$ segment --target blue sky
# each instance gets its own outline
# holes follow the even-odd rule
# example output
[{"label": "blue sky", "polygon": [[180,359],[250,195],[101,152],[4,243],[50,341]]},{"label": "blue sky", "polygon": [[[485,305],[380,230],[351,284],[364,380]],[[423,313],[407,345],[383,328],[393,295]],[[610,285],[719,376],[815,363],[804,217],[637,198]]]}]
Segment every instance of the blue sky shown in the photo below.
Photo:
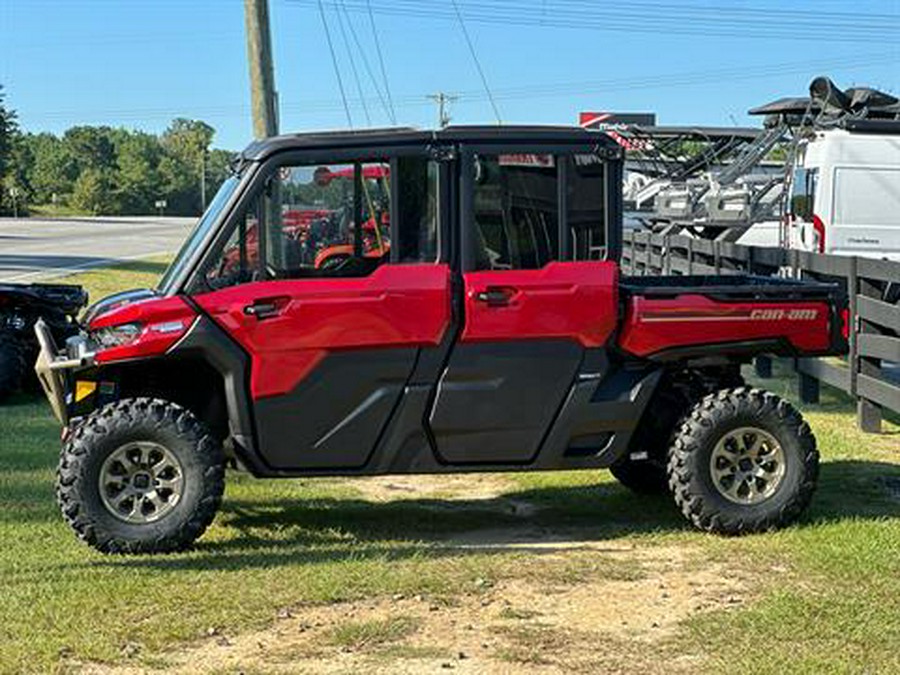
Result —
[{"label": "blue sky", "polygon": [[[573,123],[579,110],[654,111],[663,124],[758,125],[744,114],[748,108],[784,95],[802,95],[813,75],[830,74],[842,87],[861,82],[900,93],[900,0],[730,0],[631,0],[619,2],[576,0],[457,0],[457,5],[504,122]],[[242,0],[0,0],[0,81],[25,130],[60,132],[75,124],[106,124],[159,132],[176,116],[204,119],[217,129],[216,146],[241,149],[252,137]],[[461,96],[451,109],[455,123],[496,121],[451,0],[370,0],[398,123],[434,127],[435,107],[425,96],[440,90]],[[347,127],[347,120],[316,0],[270,0],[277,87],[280,95],[282,131]],[[324,9],[355,126],[368,126],[358,92],[361,87],[373,126],[390,122],[353,39],[352,26],[385,99],[366,0],[323,0]],[[342,34],[351,46],[360,83],[355,80]]]}]

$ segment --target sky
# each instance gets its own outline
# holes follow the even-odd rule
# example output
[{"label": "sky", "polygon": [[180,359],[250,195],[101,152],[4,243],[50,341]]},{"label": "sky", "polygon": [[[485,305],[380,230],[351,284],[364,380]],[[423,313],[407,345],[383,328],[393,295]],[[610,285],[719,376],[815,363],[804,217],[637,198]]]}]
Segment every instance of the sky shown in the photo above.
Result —
[{"label": "sky", "polygon": [[[745,115],[749,108],[787,95],[804,95],[813,76],[827,73],[842,87],[862,83],[900,94],[900,0],[368,0],[269,0],[281,132],[402,124],[428,128],[436,126],[436,106],[426,96],[442,91],[458,97],[450,106],[453,123],[577,123],[578,111],[656,112],[660,124],[759,126],[760,120]],[[237,151],[252,139],[243,0],[0,0],[0,84],[24,131],[60,133],[77,124],[107,125],[161,132],[175,116],[202,119],[217,129],[214,146]]]}]

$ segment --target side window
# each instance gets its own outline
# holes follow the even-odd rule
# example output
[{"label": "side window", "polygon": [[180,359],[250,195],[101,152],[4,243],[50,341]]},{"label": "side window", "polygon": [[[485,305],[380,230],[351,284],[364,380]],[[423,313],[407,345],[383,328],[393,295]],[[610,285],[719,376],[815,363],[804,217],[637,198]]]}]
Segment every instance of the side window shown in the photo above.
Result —
[{"label": "side window", "polygon": [[478,155],[475,164],[476,173],[473,204],[475,223],[475,264],[477,269],[490,270],[517,269],[538,269],[559,258],[559,244],[557,164],[554,155],[536,154]]},{"label": "side window", "polygon": [[818,176],[818,170],[796,166],[792,177],[791,198],[791,214],[796,218],[804,222],[811,222],[812,220]]},{"label": "side window", "polygon": [[[433,262],[437,256],[437,169],[424,157],[402,157],[392,161],[372,161],[352,163],[281,166],[267,181],[264,188],[246,209],[217,259],[207,270],[206,279],[210,287],[215,288],[262,279],[289,279],[313,277],[364,277],[392,259],[399,262]],[[392,255],[392,220],[397,217],[398,251]],[[260,261],[261,250],[265,259]]]},{"label": "side window", "polygon": [[260,200],[256,199],[232,231],[221,252],[206,272],[206,282],[212,288],[220,288],[258,280],[259,276],[259,216]]},{"label": "side window", "polygon": [[278,206],[271,210],[266,252],[267,278],[287,278],[333,276],[366,276],[387,260],[390,247],[390,168],[387,162],[304,166],[282,166],[273,180],[266,196]]},{"label": "side window", "polygon": [[606,256],[606,164],[601,158],[593,154],[576,154],[565,158],[567,163],[566,180],[566,224],[570,232],[572,260],[603,260]]}]

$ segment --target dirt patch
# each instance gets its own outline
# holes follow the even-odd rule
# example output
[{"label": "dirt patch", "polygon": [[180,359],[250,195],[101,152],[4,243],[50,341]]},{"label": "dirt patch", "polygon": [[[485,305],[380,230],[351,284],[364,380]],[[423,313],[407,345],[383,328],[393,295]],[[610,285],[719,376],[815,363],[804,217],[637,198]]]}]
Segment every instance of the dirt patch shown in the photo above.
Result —
[{"label": "dirt patch", "polygon": [[413,475],[379,476],[353,479],[345,484],[359,491],[363,497],[371,501],[382,502],[404,499],[454,499],[472,501],[494,499],[514,488],[515,484],[502,474],[440,474],[436,475]]},{"label": "dirt patch", "polygon": [[[192,647],[159,656],[168,673],[424,673],[452,671],[462,673],[510,673],[619,672],[667,673],[696,671],[701,662],[699,655],[667,653],[667,646],[680,623],[694,614],[741,606],[747,599],[749,583],[732,569],[716,563],[702,562],[698,554],[680,547],[636,547],[623,544],[597,550],[561,552],[557,556],[566,563],[579,562],[583,572],[592,558],[609,564],[626,563],[640,572],[632,578],[609,578],[602,569],[573,579],[553,569],[555,555],[543,556],[516,578],[495,583],[480,579],[450,600],[417,595],[283,609],[269,629],[239,635],[215,634]],[[147,670],[130,667],[112,668],[86,664],[80,669],[86,673],[133,673]]]}]

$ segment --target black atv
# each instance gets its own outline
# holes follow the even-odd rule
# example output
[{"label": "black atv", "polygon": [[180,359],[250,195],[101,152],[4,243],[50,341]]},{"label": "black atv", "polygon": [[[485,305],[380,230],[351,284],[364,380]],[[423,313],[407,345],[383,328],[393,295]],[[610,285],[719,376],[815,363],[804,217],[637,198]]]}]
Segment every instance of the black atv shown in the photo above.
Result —
[{"label": "black atv", "polygon": [[81,286],[57,284],[0,284],[0,401],[36,380],[30,371],[39,350],[34,331],[34,324],[39,319],[43,319],[55,339],[62,345],[68,337],[79,332],[75,317],[88,302],[88,294]]}]

